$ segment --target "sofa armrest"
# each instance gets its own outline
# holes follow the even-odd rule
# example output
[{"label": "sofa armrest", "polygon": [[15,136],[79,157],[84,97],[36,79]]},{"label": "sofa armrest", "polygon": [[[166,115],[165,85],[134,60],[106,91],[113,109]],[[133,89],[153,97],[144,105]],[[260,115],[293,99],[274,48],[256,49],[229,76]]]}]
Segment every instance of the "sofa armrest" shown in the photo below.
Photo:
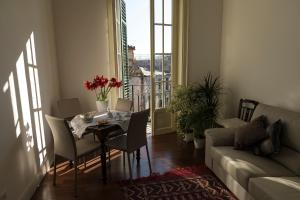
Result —
[{"label": "sofa armrest", "polygon": [[205,131],[206,141],[210,143],[210,145],[215,146],[233,146],[234,142],[234,136],[235,128],[214,128],[212,129],[208,129]]},{"label": "sofa armrest", "polygon": [[211,169],[213,168],[213,158],[211,152],[211,148],[215,146],[233,146],[234,142],[234,136],[235,128],[215,128],[211,129],[207,129],[205,132],[206,139],[205,144],[205,165]]}]

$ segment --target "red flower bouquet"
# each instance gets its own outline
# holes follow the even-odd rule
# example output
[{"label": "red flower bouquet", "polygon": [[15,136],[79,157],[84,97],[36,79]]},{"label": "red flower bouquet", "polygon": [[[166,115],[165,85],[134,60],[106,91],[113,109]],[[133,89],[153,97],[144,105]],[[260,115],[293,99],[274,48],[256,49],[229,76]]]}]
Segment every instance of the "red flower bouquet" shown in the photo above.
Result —
[{"label": "red flower bouquet", "polygon": [[119,81],[115,78],[111,78],[110,80],[102,75],[103,76],[98,76],[98,75],[92,80],[94,81],[84,81],[84,86],[87,90],[94,91],[96,96],[96,100],[99,101],[107,101],[107,98],[111,88],[118,88],[122,86],[122,81]]}]

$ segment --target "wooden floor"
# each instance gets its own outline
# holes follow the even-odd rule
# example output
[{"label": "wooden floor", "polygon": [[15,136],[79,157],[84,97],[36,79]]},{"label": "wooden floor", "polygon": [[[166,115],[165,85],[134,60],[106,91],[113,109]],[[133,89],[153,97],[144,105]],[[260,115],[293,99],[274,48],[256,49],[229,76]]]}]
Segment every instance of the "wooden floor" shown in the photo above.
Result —
[{"label": "wooden floor", "polygon": [[[123,155],[117,151],[111,153],[112,157],[111,165],[108,170],[108,178],[109,180],[107,185],[103,185],[101,181],[101,167],[99,161],[99,157],[94,157],[88,160],[86,168],[82,165],[80,167],[80,172],[78,176],[78,199],[90,200],[93,199],[103,199],[107,200],[112,199],[122,199],[122,194],[118,187],[117,182],[121,180],[128,179],[129,175],[127,162],[124,170]],[[180,137],[175,134],[148,137],[149,148],[153,172],[164,173],[172,168],[204,164],[204,155],[203,151],[194,150],[193,143],[185,144]],[[73,194],[73,186],[74,170],[68,166],[68,162],[63,162],[58,165],[57,185],[54,187],[52,184],[52,170],[48,173],[32,199],[37,200],[47,200],[64,199],[62,200],[74,199]],[[133,178],[149,176],[149,171],[145,148],[141,149],[141,150],[141,159],[139,168],[136,164],[136,160],[133,161]]]}]

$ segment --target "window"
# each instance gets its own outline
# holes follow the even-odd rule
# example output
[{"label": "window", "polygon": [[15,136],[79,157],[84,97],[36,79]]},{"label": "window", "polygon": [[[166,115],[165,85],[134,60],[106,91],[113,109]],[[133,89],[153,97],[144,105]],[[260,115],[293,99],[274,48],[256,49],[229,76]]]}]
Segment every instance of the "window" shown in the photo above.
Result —
[{"label": "window", "polygon": [[171,80],[171,69],[172,47],[172,0],[154,0],[154,37],[155,51],[154,49],[155,57],[155,84],[157,85],[156,96],[156,108],[163,108],[167,106],[169,102],[171,95],[171,86],[170,88]]}]

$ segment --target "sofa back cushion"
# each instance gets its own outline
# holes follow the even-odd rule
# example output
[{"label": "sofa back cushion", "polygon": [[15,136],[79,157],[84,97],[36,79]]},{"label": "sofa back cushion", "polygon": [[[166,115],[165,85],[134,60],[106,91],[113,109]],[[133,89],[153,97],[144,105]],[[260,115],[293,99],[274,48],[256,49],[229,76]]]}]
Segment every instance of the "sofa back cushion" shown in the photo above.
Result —
[{"label": "sofa back cushion", "polygon": [[[261,115],[267,116],[266,117],[268,124],[273,123],[279,119],[281,119],[283,124],[281,136],[281,142],[282,146],[289,149],[289,160],[293,158],[294,160],[299,159],[300,155],[300,113],[290,111],[280,108],[263,104],[259,104],[256,108],[253,114],[252,120]],[[300,166],[299,168],[295,166],[296,162],[287,162],[286,157],[283,152],[280,151],[279,155],[276,156],[276,160],[287,167],[293,171],[298,175],[300,175]]]}]

